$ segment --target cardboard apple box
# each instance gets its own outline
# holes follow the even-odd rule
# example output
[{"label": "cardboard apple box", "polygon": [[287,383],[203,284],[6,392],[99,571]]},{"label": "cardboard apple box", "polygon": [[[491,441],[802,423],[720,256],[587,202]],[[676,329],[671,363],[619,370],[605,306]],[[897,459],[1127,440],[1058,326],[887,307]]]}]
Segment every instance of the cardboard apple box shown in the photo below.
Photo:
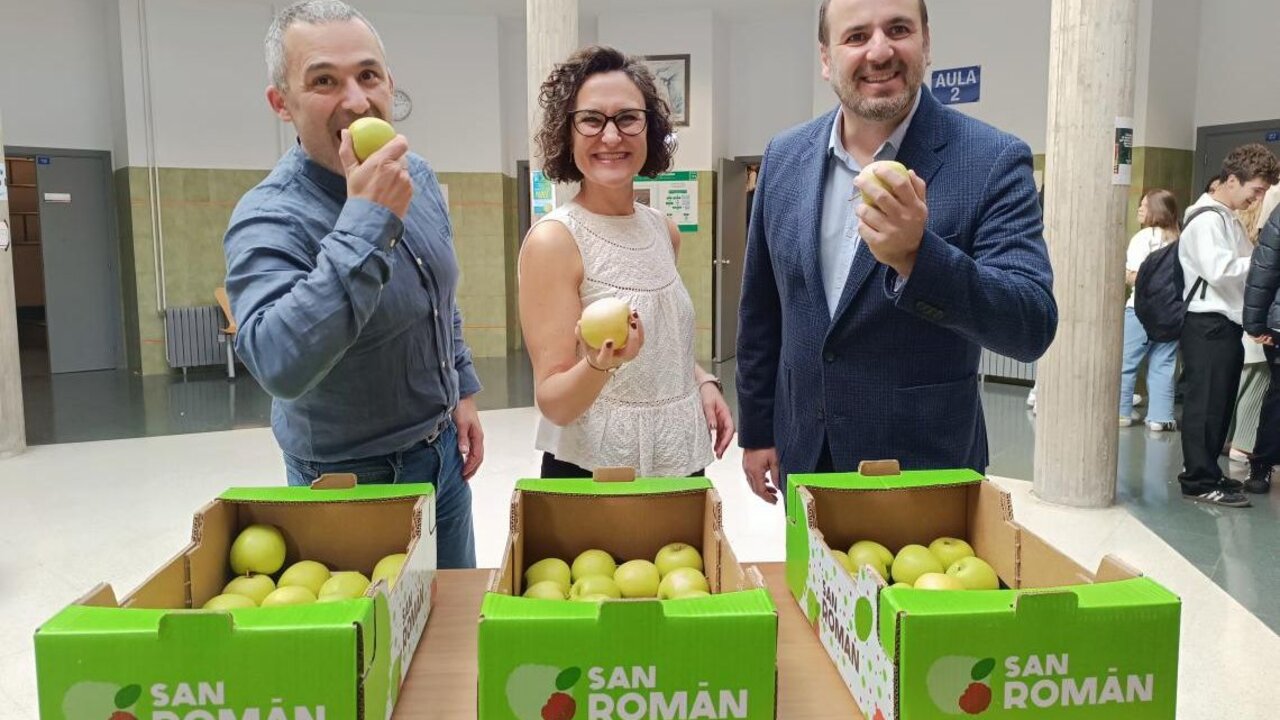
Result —
[{"label": "cardboard apple box", "polygon": [[[50,619],[34,634],[40,714],[44,720],[104,720],[118,717],[151,719],[279,717],[308,720],[389,717],[430,610],[436,570],[435,490],[430,484],[356,485],[353,475],[329,475],[309,487],[231,488],[195,514],[191,543],[119,602],[109,585],[101,584]],[[227,559],[231,543],[242,528],[255,523],[272,524],[283,532],[288,550],[284,568],[303,558],[322,562],[333,570],[357,570],[369,577],[379,558],[404,551],[408,555],[394,589],[383,579],[371,585],[363,597],[343,601],[212,612],[198,609],[222,589],[231,575]]]},{"label": "cardboard apple box", "polygon": [[[585,480],[520,480],[512,500],[510,534],[501,568],[494,573],[483,601],[479,623],[479,717],[485,720],[574,720],[616,718],[775,718],[776,697],[777,612],[758,570],[740,566],[722,532],[721,500],[706,478],[683,479]],[[653,559],[660,548],[672,542],[689,543],[701,551],[711,596],[671,600],[641,599],[594,602],[522,598],[524,568],[540,559],[555,557],[571,563],[578,554],[592,548],[608,551],[616,560]]]},{"label": "cardboard apple box", "polygon": [[[936,720],[970,716],[1035,720],[1173,720],[1176,705],[1180,601],[1173,593],[1109,555],[1091,573],[1014,520],[1009,495],[971,470],[898,472],[896,462],[863,466],[861,473],[790,476],[788,490],[787,581],[867,720]],[[861,540],[875,540],[896,554],[906,544],[928,545],[939,536],[965,539],[997,571],[1002,589],[950,591],[890,587],[878,572],[864,565],[853,575],[831,554]]]}]

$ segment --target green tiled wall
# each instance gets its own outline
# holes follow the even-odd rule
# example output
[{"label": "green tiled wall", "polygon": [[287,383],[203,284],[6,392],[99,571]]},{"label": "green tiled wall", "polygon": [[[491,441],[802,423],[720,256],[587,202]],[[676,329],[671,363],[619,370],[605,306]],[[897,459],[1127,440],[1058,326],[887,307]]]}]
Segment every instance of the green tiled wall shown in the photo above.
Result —
[{"label": "green tiled wall", "polygon": [[507,276],[513,271],[515,259],[508,251],[510,243],[508,220],[512,214],[507,205],[514,209],[514,185],[508,190],[508,179],[502,173],[439,173],[439,181],[448,187],[449,209],[454,231],[456,252],[462,272],[457,299],[463,313],[464,335],[475,357],[501,357],[507,354],[509,343],[509,312],[509,290],[515,279]]},{"label": "green tiled wall", "polygon": [[716,187],[715,173],[711,171],[698,171],[698,228],[696,232],[683,232],[678,267],[680,273],[693,301],[696,315],[695,356],[704,364],[710,361],[712,353],[714,228],[715,210],[714,198]]},{"label": "green tiled wall", "polygon": [[[159,172],[159,213],[155,220],[163,240],[166,300],[169,307],[212,305],[214,289],[223,284],[226,269],[221,242],[231,213],[240,197],[266,175],[266,171],[161,168]],[[127,352],[130,368],[145,374],[160,374],[170,372],[165,357],[163,318],[159,312],[156,294],[156,269],[150,189],[146,168],[132,167],[116,171],[122,252],[124,266]]]},{"label": "green tiled wall", "polygon": [[1130,187],[1125,242],[1138,230],[1136,212],[1142,197],[1148,190],[1160,188],[1172,191],[1178,201],[1180,212],[1199,195],[1199,189],[1192,189],[1194,151],[1152,147],[1136,147],[1134,151],[1133,181]]}]

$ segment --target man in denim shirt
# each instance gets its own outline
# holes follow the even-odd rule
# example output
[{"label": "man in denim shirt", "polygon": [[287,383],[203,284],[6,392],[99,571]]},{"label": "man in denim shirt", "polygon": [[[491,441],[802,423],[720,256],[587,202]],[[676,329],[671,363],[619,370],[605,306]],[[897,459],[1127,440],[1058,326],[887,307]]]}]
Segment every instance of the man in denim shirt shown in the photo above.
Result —
[{"label": "man in denim shirt", "polygon": [[347,126],[360,116],[389,117],[393,87],[377,32],[359,12],[336,0],[308,0],[283,10],[269,28],[265,51],[272,78],[266,97],[277,116],[295,126],[299,140],[264,181],[240,199],[223,242],[228,265],[227,290],[239,325],[235,348],[252,374],[273,397],[272,428],[283,450],[289,485],[305,485],[327,472],[354,472],[362,483],[431,482],[436,488],[439,564],[442,568],[475,567],[470,480],[483,459],[483,437],[473,397],[481,388],[463,337],[455,293],[459,276],[446,206],[434,173],[400,135],[360,163],[355,158]]}]

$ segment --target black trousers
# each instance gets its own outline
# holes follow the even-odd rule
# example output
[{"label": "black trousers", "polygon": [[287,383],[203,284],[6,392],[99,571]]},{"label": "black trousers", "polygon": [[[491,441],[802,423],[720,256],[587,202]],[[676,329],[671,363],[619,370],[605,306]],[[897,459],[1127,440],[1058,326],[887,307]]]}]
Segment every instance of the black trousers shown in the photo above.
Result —
[{"label": "black trousers", "polygon": [[[540,478],[552,478],[558,479],[565,478],[593,478],[593,472],[571,463],[560,460],[551,453],[544,452],[542,461]],[[694,473],[689,477],[700,477],[705,475],[705,470],[701,470]]]},{"label": "black trousers", "polygon": [[1219,458],[1227,438],[1244,360],[1243,329],[1222,315],[1215,313],[1187,313],[1179,346],[1183,357],[1185,383],[1181,437],[1185,470],[1178,477],[1185,494],[1199,494],[1215,488],[1224,475],[1219,463]]},{"label": "black trousers", "polygon": [[1268,346],[1264,348],[1270,371],[1270,384],[1264,398],[1260,413],[1254,451],[1254,460],[1256,464],[1274,466],[1280,464],[1280,349]]}]

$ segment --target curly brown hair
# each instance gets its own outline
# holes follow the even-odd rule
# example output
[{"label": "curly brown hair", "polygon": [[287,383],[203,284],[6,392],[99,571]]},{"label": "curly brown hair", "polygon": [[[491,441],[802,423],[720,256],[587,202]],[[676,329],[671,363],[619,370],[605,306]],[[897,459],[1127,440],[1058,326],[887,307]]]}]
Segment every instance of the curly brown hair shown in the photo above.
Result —
[{"label": "curly brown hair", "polygon": [[573,126],[570,113],[575,110],[578,92],[589,77],[596,74],[619,71],[624,72],[638,88],[644,98],[647,120],[646,124],[647,158],[639,173],[643,177],[655,177],[671,167],[676,145],[667,141],[672,131],[669,105],[659,94],[651,73],[639,58],[629,56],[613,48],[595,45],[578,50],[566,62],[558,64],[540,88],[539,103],[543,111],[542,123],[534,139],[544,164],[543,173],[555,182],[579,182],[584,178],[573,158]]},{"label": "curly brown hair", "polygon": [[1224,183],[1233,175],[1243,184],[1262,177],[1268,185],[1274,185],[1280,182],[1280,162],[1267,146],[1257,143],[1240,146],[1231,151],[1224,160],[1218,177]]}]

